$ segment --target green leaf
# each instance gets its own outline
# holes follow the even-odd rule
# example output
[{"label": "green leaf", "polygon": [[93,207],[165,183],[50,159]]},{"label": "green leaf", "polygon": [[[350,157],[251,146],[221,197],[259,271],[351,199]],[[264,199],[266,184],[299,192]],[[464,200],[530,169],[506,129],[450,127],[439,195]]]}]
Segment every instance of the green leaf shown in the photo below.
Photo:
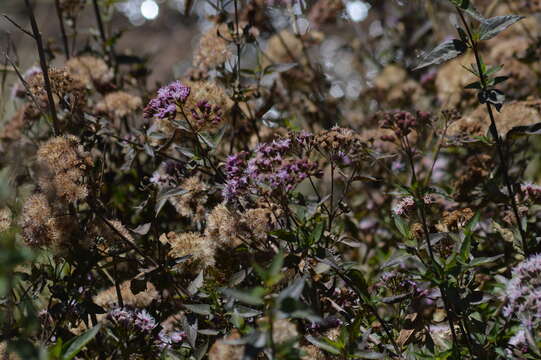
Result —
[{"label": "green leaf", "polygon": [[460,7],[460,8],[465,10],[466,9],[470,6],[470,1],[468,0],[450,0],[454,5]]},{"label": "green leaf", "polygon": [[176,196],[184,195],[185,194],[189,192],[190,191],[185,189],[179,188],[171,188],[173,189],[162,190],[158,193],[156,201],[155,212],[156,210],[156,215],[157,217],[159,213],[169,198]]},{"label": "green leaf", "polygon": [[477,82],[471,83],[466,86],[465,85],[465,89],[481,89],[482,87],[481,83],[478,80]]},{"label": "green leaf", "polygon": [[358,291],[364,296],[368,297],[370,296],[368,290],[368,285],[361,271],[360,271],[356,269],[352,269],[347,272],[347,275],[350,280]]},{"label": "green leaf", "polygon": [[475,258],[467,265],[470,267],[474,267],[483,265],[491,263],[497,260],[502,257],[504,256],[502,255],[496,255],[498,256],[488,257],[483,257]]},{"label": "green leaf", "polygon": [[418,70],[424,68],[428,66],[440,64],[462,55],[467,49],[467,45],[462,40],[456,39],[452,39],[446,41],[442,43],[422,57],[419,65],[412,70]]},{"label": "green leaf", "polygon": [[498,16],[487,19],[482,22],[479,30],[480,36],[480,40],[488,40],[496,36],[503,31],[515,23],[525,18],[524,16],[514,15],[507,15],[503,16]]},{"label": "green leaf", "polygon": [[101,324],[98,324],[84,333],[78,336],[67,342],[64,346],[64,350],[62,355],[61,360],[70,360],[74,358],[97,334],[101,328]]},{"label": "green leaf", "polygon": [[262,305],[264,304],[262,296],[264,292],[264,288],[259,287],[249,291],[243,291],[235,289],[223,288],[220,291],[227,296],[233,297],[239,301],[251,305]]},{"label": "green leaf", "polygon": [[185,307],[189,310],[197,314],[204,315],[206,316],[211,315],[211,309],[210,305],[206,304],[184,304]]},{"label": "green leaf", "polygon": [[395,225],[400,233],[404,238],[409,239],[410,237],[410,232],[409,227],[405,221],[399,216],[393,216],[395,224]]},{"label": "green leaf", "polygon": [[311,335],[306,335],[306,340],[311,343],[317,347],[334,355],[339,355],[341,350],[337,348],[330,344],[324,340],[320,340],[316,338]]}]

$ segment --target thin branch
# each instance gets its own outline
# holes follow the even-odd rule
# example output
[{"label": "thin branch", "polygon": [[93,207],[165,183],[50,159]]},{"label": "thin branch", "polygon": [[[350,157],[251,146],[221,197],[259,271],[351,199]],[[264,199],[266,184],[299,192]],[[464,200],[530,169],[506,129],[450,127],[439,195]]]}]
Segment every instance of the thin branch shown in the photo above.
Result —
[{"label": "thin branch", "polygon": [[22,32],[27,35],[34,39],[35,39],[35,36],[31,33],[18,24],[6,14],[2,14],[3,17]]},{"label": "thin branch", "polygon": [[34,38],[36,42],[37,48],[39,54],[40,64],[42,70],[44,81],[45,88],[47,95],[49,106],[50,113],[52,118],[53,126],[53,131],[55,135],[59,133],[59,123],[58,119],[50,81],[48,72],[48,68],[47,61],[43,45],[42,37],[40,32],[35,18],[33,9],[30,4],[30,0],[25,0],[25,2],[29,15]]},{"label": "thin branch", "polygon": [[63,14],[62,9],[60,5],[60,0],[55,0],[55,5],[59,23],[62,38],[66,59],[70,59],[70,54],[69,50],[68,39],[66,34],[66,30],[64,25]]}]

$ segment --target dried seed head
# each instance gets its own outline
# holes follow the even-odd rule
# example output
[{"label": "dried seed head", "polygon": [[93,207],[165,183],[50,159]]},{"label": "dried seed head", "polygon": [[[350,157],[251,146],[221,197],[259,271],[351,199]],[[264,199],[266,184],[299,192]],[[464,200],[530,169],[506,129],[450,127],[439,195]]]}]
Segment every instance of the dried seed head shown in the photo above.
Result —
[{"label": "dried seed head", "polygon": [[55,137],[49,140],[38,149],[37,156],[38,162],[43,165],[48,174],[41,178],[40,183],[43,189],[52,190],[58,195],[70,202],[84,199],[88,195],[88,191],[87,187],[84,183],[84,178],[85,172],[93,163],[90,157],[83,149],[78,138],[72,135]]}]

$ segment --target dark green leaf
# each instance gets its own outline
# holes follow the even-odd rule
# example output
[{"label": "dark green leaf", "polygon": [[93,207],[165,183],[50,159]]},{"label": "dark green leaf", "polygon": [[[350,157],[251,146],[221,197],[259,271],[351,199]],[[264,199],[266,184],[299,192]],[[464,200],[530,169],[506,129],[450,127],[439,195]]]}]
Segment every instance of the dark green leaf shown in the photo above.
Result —
[{"label": "dark green leaf", "polygon": [[308,335],[307,337],[306,335],[306,340],[311,343],[317,347],[334,355],[339,355],[341,350],[337,348],[327,342],[323,340],[316,339],[316,338],[310,335]]},{"label": "dark green leaf", "polygon": [[130,283],[130,289],[134,295],[146,290],[147,286],[147,281],[144,279],[132,279]]},{"label": "dark green leaf", "polygon": [[418,70],[428,66],[440,64],[450,60],[463,54],[467,49],[467,45],[461,40],[456,39],[452,39],[442,43],[435,48],[431,51],[422,57],[420,64],[413,70]]},{"label": "dark green leaf", "polygon": [[465,89],[481,89],[482,87],[481,83],[478,80],[477,82],[471,83],[466,86],[465,85]]},{"label": "dark green leaf", "polygon": [[101,324],[98,324],[81,335],[76,337],[65,344],[63,354],[60,360],[70,360],[74,358],[97,334],[101,328]]},{"label": "dark green leaf", "polygon": [[515,15],[507,15],[503,16],[498,16],[487,19],[482,22],[479,30],[480,36],[480,40],[488,40],[494,37],[506,29],[510,26],[524,18],[523,16]]},{"label": "dark green leaf", "polygon": [[189,310],[197,314],[204,315],[211,315],[211,309],[210,305],[206,304],[184,304],[185,307]]},{"label": "dark green leaf", "polygon": [[220,291],[228,296],[232,297],[244,303],[251,305],[261,305],[264,303],[262,298],[263,288],[257,288],[251,291],[244,291],[233,289],[224,288]]}]

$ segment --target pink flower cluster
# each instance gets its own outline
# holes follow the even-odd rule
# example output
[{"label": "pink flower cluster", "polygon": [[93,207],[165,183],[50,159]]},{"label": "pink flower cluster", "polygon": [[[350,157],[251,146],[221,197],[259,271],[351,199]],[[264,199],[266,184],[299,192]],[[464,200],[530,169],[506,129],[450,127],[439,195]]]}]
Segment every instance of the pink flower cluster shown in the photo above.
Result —
[{"label": "pink flower cluster", "polygon": [[156,97],[152,99],[144,109],[144,116],[149,119],[155,117],[159,119],[172,118],[176,116],[178,106],[184,103],[190,94],[190,87],[183,85],[180,81],[176,81],[166,86],[159,89]]},{"label": "pink flower cluster", "polygon": [[310,176],[320,177],[322,173],[316,162],[311,161],[305,157],[297,157],[293,155],[295,149],[306,145],[308,134],[303,133],[290,138],[282,138],[269,143],[260,144],[250,158],[250,153],[242,152],[228,157],[225,167],[227,181],[223,193],[225,199],[229,201],[246,192],[250,187],[267,186],[274,191],[288,192],[294,189],[297,185]]}]

